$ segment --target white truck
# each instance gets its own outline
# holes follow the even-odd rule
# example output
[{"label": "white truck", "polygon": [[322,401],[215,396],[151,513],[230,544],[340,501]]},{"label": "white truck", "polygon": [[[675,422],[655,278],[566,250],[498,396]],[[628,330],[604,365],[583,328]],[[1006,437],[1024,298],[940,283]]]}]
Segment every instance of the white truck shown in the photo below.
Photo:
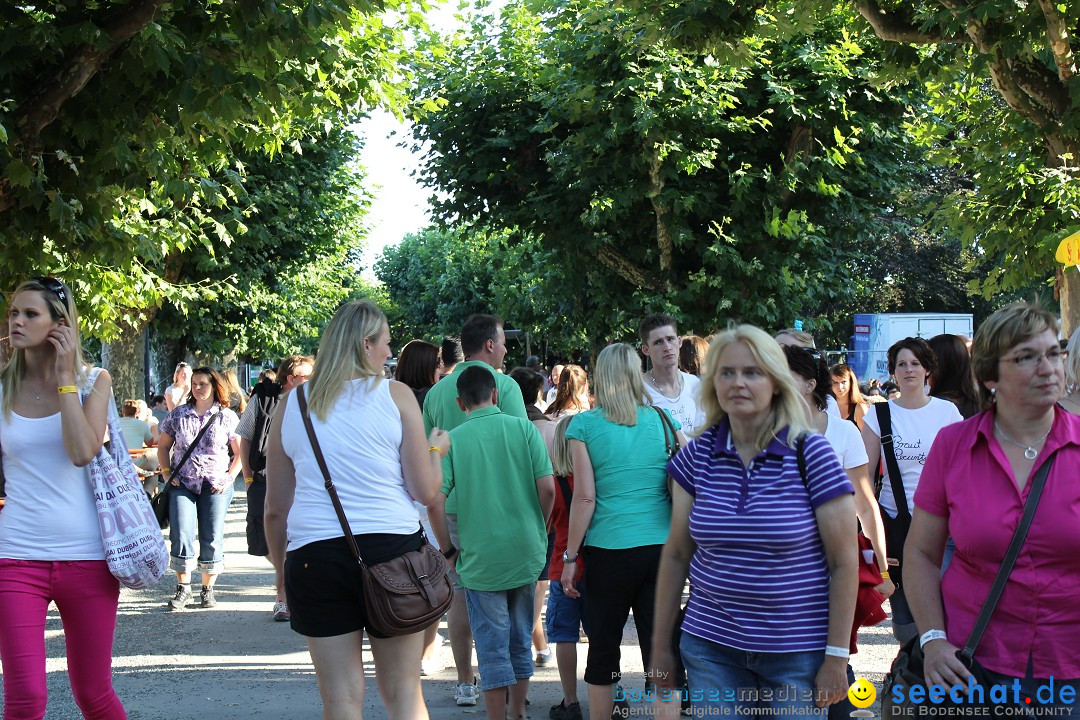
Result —
[{"label": "white truck", "polygon": [[887,352],[892,344],[907,337],[920,337],[926,339],[945,333],[973,337],[973,315],[960,313],[881,313],[877,314],[855,314],[854,319],[854,334],[848,361],[860,382],[877,379],[883,382],[890,378],[888,367]]}]

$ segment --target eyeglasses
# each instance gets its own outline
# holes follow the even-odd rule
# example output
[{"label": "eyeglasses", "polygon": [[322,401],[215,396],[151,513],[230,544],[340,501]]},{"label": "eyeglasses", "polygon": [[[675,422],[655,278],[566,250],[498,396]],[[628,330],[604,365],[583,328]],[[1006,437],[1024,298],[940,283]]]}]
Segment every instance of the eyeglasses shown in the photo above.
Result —
[{"label": "eyeglasses", "polygon": [[1008,358],[1000,358],[1001,361],[1006,361],[1015,363],[1018,367],[1025,370],[1029,370],[1037,368],[1041,361],[1045,359],[1051,367],[1061,367],[1065,355],[1059,348],[1055,348],[1043,354],[1026,352],[1016,356]]},{"label": "eyeglasses", "polygon": [[32,277],[31,280],[44,286],[49,291],[56,295],[62,303],[67,304],[67,293],[65,287],[62,282],[54,278],[42,276]]}]

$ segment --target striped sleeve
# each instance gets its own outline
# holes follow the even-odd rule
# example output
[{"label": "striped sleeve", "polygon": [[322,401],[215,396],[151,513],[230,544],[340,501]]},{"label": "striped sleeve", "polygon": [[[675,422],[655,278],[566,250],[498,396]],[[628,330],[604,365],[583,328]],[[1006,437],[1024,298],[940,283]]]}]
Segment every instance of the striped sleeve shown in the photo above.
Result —
[{"label": "striped sleeve", "polygon": [[706,441],[703,436],[692,440],[675,455],[668,463],[666,467],[667,472],[691,497],[696,497],[696,481],[694,469],[699,451],[707,448],[710,441]]},{"label": "striped sleeve", "polygon": [[811,434],[807,436],[804,450],[807,464],[807,482],[812,506],[815,510],[820,506],[838,496],[855,494],[853,487],[830,444],[822,435]]}]

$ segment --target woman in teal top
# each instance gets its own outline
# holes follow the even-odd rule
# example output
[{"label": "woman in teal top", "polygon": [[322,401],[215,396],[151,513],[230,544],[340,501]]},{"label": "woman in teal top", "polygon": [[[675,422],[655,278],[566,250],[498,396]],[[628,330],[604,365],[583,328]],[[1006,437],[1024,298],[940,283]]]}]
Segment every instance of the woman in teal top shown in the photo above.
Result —
[{"label": "woman in teal top", "polygon": [[[621,343],[606,347],[598,357],[593,385],[596,395],[596,409],[573,416],[567,431],[575,478],[562,580],[563,591],[568,597],[580,596],[573,583],[580,549],[584,554],[584,592],[588,599],[586,613],[591,626],[585,681],[588,685],[590,719],[608,720],[613,704],[612,687],[620,679],[620,647],[623,627],[632,608],[639,636],[646,638],[652,629],[657,569],[670,524],[671,504],[665,467],[669,458],[660,411],[670,419],[677,432],[681,425],[666,412],[652,407],[642,380],[640,360],[634,348]],[[642,643],[643,667],[649,667],[649,643]],[[686,443],[679,431],[680,444]]]}]

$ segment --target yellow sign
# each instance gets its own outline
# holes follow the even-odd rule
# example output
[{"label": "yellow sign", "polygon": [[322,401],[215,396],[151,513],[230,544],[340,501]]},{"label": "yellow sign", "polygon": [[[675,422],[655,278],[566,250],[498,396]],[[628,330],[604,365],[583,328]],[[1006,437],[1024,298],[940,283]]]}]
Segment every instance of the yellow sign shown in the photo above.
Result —
[{"label": "yellow sign", "polygon": [[876,698],[876,689],[874,685],[865,679],[859,678],[849,687],[848,694],[848,699],[855,707],[861,709],[866,708],[873,704]]},{"label": "yellow sign", "polygon": [[1080,266],[1080,231],[1066,238],[1060,243],[1057,249],[1055,259],[1066,267],[1074,265]]}]

